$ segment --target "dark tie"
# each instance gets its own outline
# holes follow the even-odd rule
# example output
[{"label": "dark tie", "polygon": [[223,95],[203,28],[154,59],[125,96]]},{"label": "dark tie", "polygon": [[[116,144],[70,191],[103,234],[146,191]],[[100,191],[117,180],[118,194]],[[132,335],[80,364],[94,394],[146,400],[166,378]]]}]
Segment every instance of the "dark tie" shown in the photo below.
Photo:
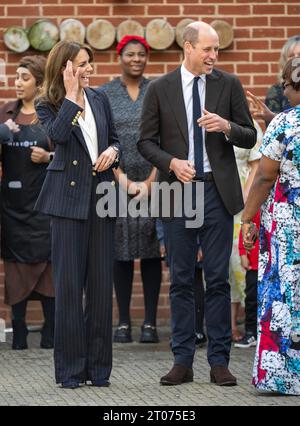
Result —
[{"label": "dark tie", "polygon": [[204,174],[203,165],[203,144],[202,127],[199,127],[197,121],[201,116],[201,109],[200,98],[198,88],[198,81],[200,77],[194,77],[193,90],[193,116],[194,138],[194,160],[196,173],[196,177],[203,178]]}]

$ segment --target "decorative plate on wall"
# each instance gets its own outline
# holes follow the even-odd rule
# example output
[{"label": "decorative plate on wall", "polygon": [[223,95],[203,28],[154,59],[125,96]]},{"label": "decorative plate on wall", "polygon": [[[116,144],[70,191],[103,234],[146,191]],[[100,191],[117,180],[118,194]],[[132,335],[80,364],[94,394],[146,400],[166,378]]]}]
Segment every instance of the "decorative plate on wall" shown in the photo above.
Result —
[{"label": "decorative plate on wall", "polygon": [[175,39],[175,33],[173,27],[164,19],[153,19],[147,24],[146,29],[146,39],[148,43],[153,49],[162,50],[167,48],[171,46]]},{"label": "decorative plate on wall", "polygon": [[108,21],[103,19],[99,19],[95,21],[88,25],[86,33],[86,38],[89,44],[94,48],[99,50],[103,50],[109,48],[113,44],[115,39],[116,33],[115,27]]},{"label": "decorative plate on wall", "polygon": [[65,20],[61,23],[59,27],[60,31],[60,40],[71,41],[82,43],[84,43],[85,35],[85,27],[80,21],[76,19],[71,18]]},{"label": "decorative plate on wall", "polygon": [[57,26],[50,21],[42,19],[35,22],[31,27],[29,31],[28,36],[31,46],[35,49],[41,51],[49,51],[57,42],[59,38],[59,31]]},{"label": "decorative plate on wall", "polygon": [[26,51],[29,47],[30,46],[30,42],[29,42],[26,30],[20,27],[15,26],[11,26],[4,31],[4,37],[3,35],[4,44],[11,50],[15,52],[21,53]]}]

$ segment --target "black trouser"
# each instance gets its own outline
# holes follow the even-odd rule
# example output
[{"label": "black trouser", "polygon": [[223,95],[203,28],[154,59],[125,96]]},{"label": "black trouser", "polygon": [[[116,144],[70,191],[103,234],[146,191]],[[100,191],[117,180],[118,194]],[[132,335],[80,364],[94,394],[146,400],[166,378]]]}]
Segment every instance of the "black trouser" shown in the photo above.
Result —
[{"label": "black trouser", "polygon": [[195,329],[196,333],[203,333],[204,309],[204,300],[205,294],[203,280],[202,272],[202,268],[195,267],[195,272],[194,284],[195,302]]},{"label": "black trouser", "polygon": [[[145,311],[145,315],[144,324],[150,324],[156,326],[156,317],[161,281],[161,258],[153,258],[151,259],[141,259],[141,273],[143,284]],[[130,324],[130,304],[132,291],[134,268],[134,261],[120,261],[116,260],[114,263],[114,282],[115,290],[119,311],[119,324]]]},{"label": "black trouser", "polygon": [[245,295],[246,293],[245,302],[245,330],[249,333],[253,333],[256,337],[257,333],[257,286],[258,270],[250,270],[246,272],[246,284]]}]

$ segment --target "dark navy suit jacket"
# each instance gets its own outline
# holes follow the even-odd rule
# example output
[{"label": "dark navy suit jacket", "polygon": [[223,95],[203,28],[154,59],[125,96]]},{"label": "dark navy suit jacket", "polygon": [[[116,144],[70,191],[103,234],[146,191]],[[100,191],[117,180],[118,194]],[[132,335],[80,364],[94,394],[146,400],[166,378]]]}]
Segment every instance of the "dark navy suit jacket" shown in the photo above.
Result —
[{"label": "dark navy suit jacket", "polygon": [[[87,219],[89,210],[92,185],[92,162],[81,130],[77,121],[83,109],[72,101],[65,98],[57,114],[49,104],[42,101],[37,102],[36,109],[39,120],[45,129],[48,136],[55,145],[55,155],[47,169],[47,175],[36,204],[35,209],[49,215],[75,219]],[[98,139],[98,149],[99,155],[111,145],[120,148],[108,99],[104,93],[97,90],[88,88],[86,92],[96,122]],[[99,181],[110,181],[115,184],[113,171],[109,169],[99,174]]]}]

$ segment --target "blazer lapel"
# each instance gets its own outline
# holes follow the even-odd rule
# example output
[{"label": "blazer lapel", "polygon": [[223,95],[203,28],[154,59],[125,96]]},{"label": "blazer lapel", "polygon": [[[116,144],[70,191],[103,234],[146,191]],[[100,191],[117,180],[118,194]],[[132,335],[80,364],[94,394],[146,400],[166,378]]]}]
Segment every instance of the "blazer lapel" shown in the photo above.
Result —
[{"label": "blazer lapel", "polygon": [[213,73],[206,76],[206,92],[205,109],[210,112],[214,113],[216,110],[219,100],[220,97],[222,93],[224,85],[225,84],[224,79],[221,78],[221,74],[220,74],[215,70],[214,69]]},{"label": "blazer lapel", "polygon": [[170,106],[173,111],[175,117],[181,132],[187,145],[189,144],[188,139],[188,129],[186,113],[183,94],[181,77],[180,68],[177,68],[174,72],[169,75],[168,80],[168,84],[165,88],[166,95]]}]

